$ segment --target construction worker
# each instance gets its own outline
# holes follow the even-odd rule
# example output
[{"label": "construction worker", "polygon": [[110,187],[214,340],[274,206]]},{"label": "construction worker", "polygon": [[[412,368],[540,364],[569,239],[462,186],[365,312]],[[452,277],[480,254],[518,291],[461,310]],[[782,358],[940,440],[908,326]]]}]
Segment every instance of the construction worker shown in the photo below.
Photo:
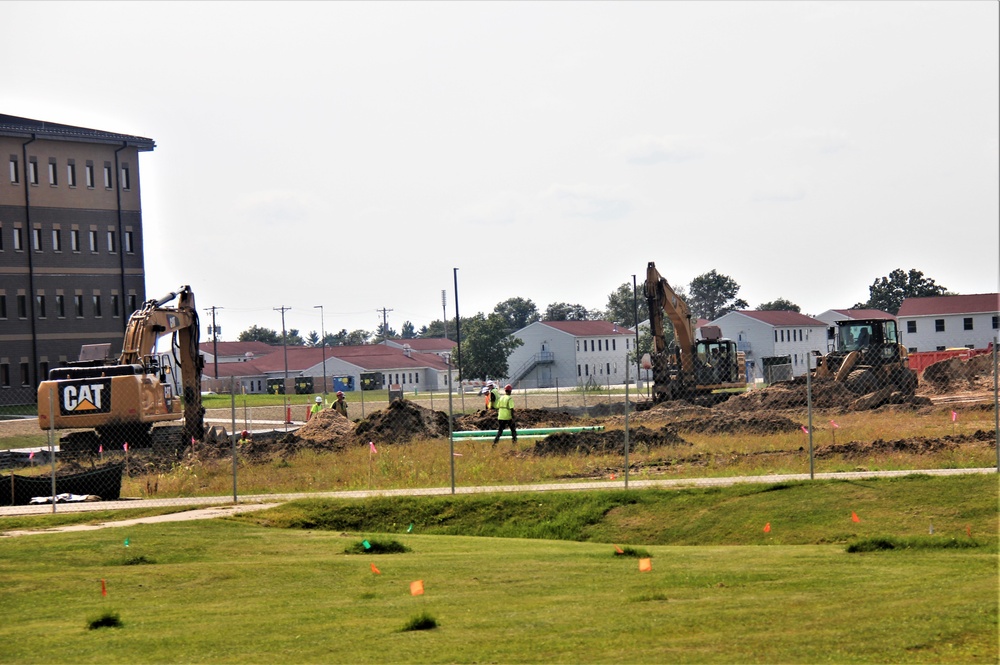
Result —
[{"label": "construction worker", "polygon": [[348,417],[347,412],[347,406],[344,398],[344,394],[341,390],[336,393],[336,400],[331,407],[338,412],[346,418]]},{"label": "construction worker", "polygon": [[242,447],[250,443],[251,439],[250,433],[246,430],[241,432],[241,436],[238,442],[238,446]]},{"label": "construction worker", "polygon": [[317,395],[315,398],[315,402],[310,410],[310,418],[316,415],[323,410],[323,401],[321,396]]},{"label": "construction worker", "polygon": [[485,401],[485,409],[488,411],[497,408],[496,404],[500,396],[499,392],[495,386],[494,382],[490,381],[486,385]]},{"label": "construction worker", "polygon": [[517,433],[514,418],[514,403],[511,395],[512,391],[512,386],[508,383],[504,388],[505,394],[499,397],[496,403],[498,422],[498,427],[496,436],[493,442],[493,446],[497,445],[505,427],[509,427],[511,434],[513,443],[517,444]]}]

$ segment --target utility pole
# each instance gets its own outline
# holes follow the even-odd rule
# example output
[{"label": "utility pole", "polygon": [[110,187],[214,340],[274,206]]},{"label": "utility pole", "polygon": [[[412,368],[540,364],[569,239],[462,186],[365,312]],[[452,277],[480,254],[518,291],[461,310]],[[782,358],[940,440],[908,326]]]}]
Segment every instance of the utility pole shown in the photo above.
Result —
[{"label": "utility pole", "polygon": [[323,394],[327,395],[327,388],[326,369],[325,364],[326,360],[325,349],[325,338],[324,313],[324,309],[322,305],[318,305],[313,308],[319,308],[321,312],[321,339],[323,358]]},{"label": "utility pole", "polygon": [[441,294],[443,315],[444,333],[444,337],[447,341],[448,338],[447,329],[446,297],[446,290],[442,288]]},{"label": "utility pole", "polygon": [[[454,284],[455,300],[456,320],[457,354],[459,378],[460,384],[462,380],[462,373],[461,350],[460,344],[461,340],[460,333],[460,322],[458,296],[458,289],[457,274],[458,268],[453,268]],[[463,394],[463,401],[464,399],[464,392]]]},{"label": "utility pole", "polygon": [[283,306],[279,308],[274,308],[274,311],[280,311],[282,320],[282,342],[284,354],[284,372],[283,393],[287,395],[288,362],[287,355],[287,339],[285,325],[285,312],[292,308]]},{"label": "utility pole", "polygon": [[387,324],[387,312],[394,311],[391,309],[384,308],[380,310],[376,310],[376,312],[382,312],[383,318],[383,342],[385,343],[387,340],[387,331],[388,333]]},{"label": "utility pole", "polygon": [[637,385],[637,394],[641,369],[640,365],[639,348],[639,329],[637,295],[637,284],[636,275],[633,273],[633,315],[635,326],[635,351],[637,367],[636,379]]},{"label": "utility pole", "polygon": [[214,374],[214,378],[218,380],[218,361],[217,348],[218,336],[220,332],[220,328],[216,324],[216,310],[224,308],[222,307],[212,306],[206,309],[211,311],[212,315],[212,324],[211,328],[213,344]]}]

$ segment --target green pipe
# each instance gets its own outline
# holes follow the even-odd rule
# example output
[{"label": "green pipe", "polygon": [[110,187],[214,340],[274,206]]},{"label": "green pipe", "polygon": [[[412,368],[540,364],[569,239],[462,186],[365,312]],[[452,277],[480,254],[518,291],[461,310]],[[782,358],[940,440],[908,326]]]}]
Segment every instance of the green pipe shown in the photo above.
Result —
[{"label": "green pipe", "polygon": [[[518,436],[523,435],[527,436],[536,435],[545,435],[560,432],[572,433],[586,431],[603,431],[605,426],[588,426],[584,427],[564,427],[548,428],[518,429]],[[496,436],[498,430],[474,430],[470,431],[457,431],[452,433],[455,438],[470,438],[489,437]]]}]

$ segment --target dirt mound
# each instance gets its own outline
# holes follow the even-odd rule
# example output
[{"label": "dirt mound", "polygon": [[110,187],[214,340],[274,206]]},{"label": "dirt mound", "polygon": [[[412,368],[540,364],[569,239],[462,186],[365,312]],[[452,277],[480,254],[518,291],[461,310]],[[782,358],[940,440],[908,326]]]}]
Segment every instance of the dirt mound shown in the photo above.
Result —
[{"label": "dirt mound", "polygon": [[311,417],[307,423],[296,430],[295,434],[298,439],[305,442],[325,444],[334,441],[350,438],[357,426],[334,409],[325,409]]},{"label": "dirt mound", "polygon": [[[530,452],[537,455],[556,455],[578,453],[588,454],[599,453],[624,454],[625,430],[610,430],[601,432],[595,431],[586,431],[574,433],[557,432],[535,442]],[[644,427],[639,427],[631,431],[629,437],[630,449],[640,444],[650,447],[661,446],[693,445],[683,440],[672,426],[665,426],[655,431]]]},{"label": "dirt mound", "polygon": [[923,381],[939,392],[947,392],[956,384],[963,384],[970,388],[991,387],[993,370],[992,355],[977,355],[967,360],[955,357],[934,363],[926,367],[923,372]]},{"label": "dirt mound", "polygon": [[685,432],[715,434],[746,434],[765,435],[792,432],[800,430],[802,425],[784,416],[773,414],[726,414],[704,416],[673,423],[679,432]]},{"label": "dirt mound", "polygon": [[416,438],[426,438],[447,437],[449,430],[448,415],[444,412],[427,409],[407,400],[396,400],[391,402],[386,410],[377,411],[358,423],[354,430],[354,437],[356,441],[364,443],[370,441],[385,443],[404,443]]},{"label": "dirt mound", "polygon": [[[565,411],[552,411],[545,409],[515,409],[516,426],[520,429],[538,427],[560,427],[576,424],[577,418]],[[455,423],[456,431],[493,430],[497,429],[497,419],[495,411],[480,410],[475,413],[457,417]]]}]

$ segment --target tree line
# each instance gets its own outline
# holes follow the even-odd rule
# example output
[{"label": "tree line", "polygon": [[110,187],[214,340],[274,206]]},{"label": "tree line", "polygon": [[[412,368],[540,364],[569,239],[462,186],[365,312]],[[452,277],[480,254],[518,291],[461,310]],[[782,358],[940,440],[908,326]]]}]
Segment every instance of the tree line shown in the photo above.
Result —
[{"label": "tree line", "polygon": [[[461,357],[463,378],[505,377],[508,371],[507,358],[514,349],[524,344],[512,334],[536,321],[569,321],[606,320],[631,329],[649,317],[644,282],[633,291],[632,283],[625,282],[608,295],[605,309],[589,309],[577,303],[558,302],[549,304],[542,313],[531,299],[513,297],[497,304],[491,312],[461,318],[461,347],[456,355]],[[287,329],[284,344],[294,346],[349,346],[378,343],[386,339],[447,338],[458,342],[458,329],[453,318],[447,321],[437,319],[417,329],[411,321],[403,321],[399,333],[390,326],[379,324],[375,331],[358,330],[327,333],[323,340],[315,330],[303,337],[298,329]],[[693,316],[712,321],[732,311],[749,309],[748,303],[738,296],[740,286],[733,278],[713,270],[696,277],[685,287],[673,287],[678,296],[685,300]],[[857,303],[850,309],[879,309],[895,316],[905,298],[949,295],[948,291],[918,270],[895,269],[887,276],[878,278],[869,286],[869,300]],[[258,341],[273,345],[282,345],[281,332],[255,325],[239,334],[239,341]],[[800,307],[787,299],[781,297],[757,305],[757,310],[782,310],[800,312]],[[648,331],[639,340],[634,356],[650,349],[651,341]],[[674,336],[669,328],[665,332],[668,344]]]}]

